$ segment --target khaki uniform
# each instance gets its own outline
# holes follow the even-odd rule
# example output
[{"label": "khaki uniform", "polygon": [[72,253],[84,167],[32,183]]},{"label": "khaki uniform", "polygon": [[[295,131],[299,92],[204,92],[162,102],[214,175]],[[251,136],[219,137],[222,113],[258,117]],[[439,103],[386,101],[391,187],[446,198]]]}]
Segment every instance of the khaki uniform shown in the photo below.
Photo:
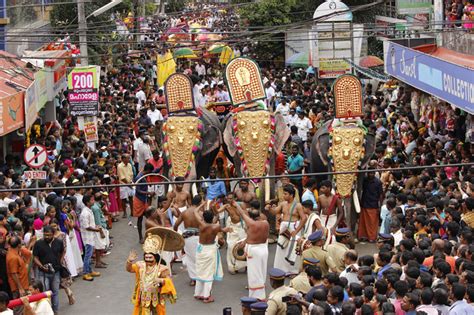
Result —
[{"label": "khaki uniform", "polygon": [[307,274],[303,271],[290,281],[290,286],[299,292],[306,294],[311,288]]},{"label": "khaki uniform", "polygon": [[335,269],[336,265],[331,257],[328,253],[328,252],[324,250],[319,246],[312,246],[312,247],[304,251],[303,250],[301,262],[302,261],[306,258],[314,258],[319,260],[320,261],[319,265],[323,276],[329,273],[329,269]]},{"label": "khaki uniform", "polygon": [[266,310],[266,315],[286,315],[287,307],[286,303],[282,302],[282,298],[286,296],[293,295],[299,293],[294,289],[290,287],[286,286],[281,286],[270,293],[268,297],[267,304],[268,306]]},{"label": "khaki uniform", "polygon": [[338,272],[340,272],[344,271],[345,267],[344,259],[344,255],[349,249],[346,245],[338,242],[336,242],[327,246],[327,251],[329,255],[333,260],[336,265]]}]

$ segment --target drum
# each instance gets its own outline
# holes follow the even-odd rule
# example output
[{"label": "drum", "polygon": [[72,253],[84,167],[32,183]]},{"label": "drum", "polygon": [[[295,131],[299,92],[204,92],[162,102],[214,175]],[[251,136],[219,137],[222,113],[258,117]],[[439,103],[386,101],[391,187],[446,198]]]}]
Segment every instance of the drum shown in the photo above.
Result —
[{"label": "drum", "polygon": [[288,229],[284,230],[284,231],[280,233],[280,235],[288,239],[289,240],[291,240],[292,236],[291,238],[291,231]]},{"label": "drum", "polygon": [[242,239],[244,240],[240,240],[235,243],[232,249],[232,254],[235,259],[239,261],[246,261],[247,259],[246,250],[245,252],[246,243],[246,239]]}]

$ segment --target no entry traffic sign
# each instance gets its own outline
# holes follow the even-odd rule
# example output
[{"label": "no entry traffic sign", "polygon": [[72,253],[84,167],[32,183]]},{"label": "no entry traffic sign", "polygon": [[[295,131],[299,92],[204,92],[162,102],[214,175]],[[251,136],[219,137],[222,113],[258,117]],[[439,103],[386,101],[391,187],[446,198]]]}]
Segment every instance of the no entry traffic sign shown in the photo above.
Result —
[{"label": "no entry traffic sign", "polygon": [[41,145],[35,144],[27,148],[24,153],[24,159],[27,165],[33,168],[40,168],[46,163],[47,159],[47,152],[45,147]]}]

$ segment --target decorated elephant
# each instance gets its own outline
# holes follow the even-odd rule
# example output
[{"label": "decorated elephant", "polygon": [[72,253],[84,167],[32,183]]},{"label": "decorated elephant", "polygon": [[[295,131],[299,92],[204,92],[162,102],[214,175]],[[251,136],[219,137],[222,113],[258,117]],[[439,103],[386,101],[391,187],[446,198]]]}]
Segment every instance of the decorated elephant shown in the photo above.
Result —
[{"label": "decorated elephant", "polygon": [[169,178],[182,177],[189,179],[199,178],[206,175],[220,149],[222,142],[221,124],[215,113],[205,109],[200,110],[199,115],[194,106],[194,100],[192,92],[192,82],[190,78],[183,74],[172,74],[165,83],[165,89],[168,111],[168,117],[163,127],[164,141],[164,147],[165,173]]},{"label": "decorated elephant", "polygon": [[[275,157],[281,150],[290,133],[282,115],[271,113],[266,107],[262,100],[266,98],[265,90],[262,82],[258,65],[252,60],[245,58],[234,58],[227,66],[225,72],[225,78],[232,104],[234,109],[223,122],[223,135],[225,151],[234,164],[235,171],[238,177],[260,177],[273,173]],[[268,180],[265,186],[267,198],[270,191],[270,183]]]},{"label": "decorated elephant", "polygon": [[[360,81],[352,75],[343,75],[336,80],[333,87],[336,109],[336,117],[319,128],[313,137],[310,150],[311,154],[311,172],[315,173],[352,171],[366,168],[375,150],[376,140],[374,134],[369,133],[359,117],[362,113],[362,94]],[[359,207],[357,196],[361,196],[363,174],[351,174],[337,174],[333,176],[322,175],[316,177],[318,182],[330,178],[336,183],[336,191],[343,200],[345,224],[354,231],[356,220],[355,210]]]}]

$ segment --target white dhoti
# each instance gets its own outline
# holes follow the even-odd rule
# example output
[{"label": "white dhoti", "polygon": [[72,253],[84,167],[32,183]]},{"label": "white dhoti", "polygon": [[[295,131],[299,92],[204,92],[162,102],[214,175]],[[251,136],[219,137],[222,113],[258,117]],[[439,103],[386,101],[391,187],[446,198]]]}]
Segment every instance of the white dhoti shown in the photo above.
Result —
[{"label": "white dhoti", "polygon": [[213,281],[221,281],[223,277],[223,271],[220,254],[216,243],[204,245],[200,243],[197,247],[196,262],[196,283],[194,296],[199,297],[207,298],[211,295],[212,285]]},{"label": "white dhoti", "polygon": [[328,219],[328,215],[321,214],[320,216],[321,220],[321,224],[325,227],[327,232],[327,236],[326,241],[323,248],[325,249],[328,245],[335,242],[335,236],[333,235],[332,234],[330,229],[336,224],[337,220],[337,215],[335,214],[331,214]]},{"label": "white dhoti", "polygon": [[[182,222],[178,227],[178,228],[177,232],[182,235],[185,230],[184,222]],[[175,252],[175,255],[178,260],[182,260],[183,259],[183,255],[182,251],[179,251]],[[178,209],[181,215],[187,208],[186,206],[185,206],[183,207],[178,208]]]},{"label": "white dhoti", "polygon": [[100,234],[101,233],[94,233],[94,248],[97,250],[105,250],[110,244],[109,236],[109,232],[108,230],[103,228],[102,230],[105,236],[103,239]]},{"label": "white dhoti", "polygon": [[187,271],[190,279],[195,280],[196,278],[196,256],[197,248],[199,241],[199,237],[200,236],[196,235],[195,236],[191,236],[184,239],[185,243],[184,248],[185,254],[183,257],[183,264],[187,267]]},{"label": "white dhoti", "polygon": [[65,254],[64,259],[65,259],[66,267],[70,273],[72,277],[76,277],[78,274],[77,270],[78,268],[75,263],[74,254],[73,252],[71,243],[69,238],[67,234],[66,235],[65,233],[64,238],[66,242]]},{"label": "white dhoti", "polygon": [[172,275],[171,264],[173,260],[174,256],[174,252],[164,251],[162,251],[161,256],[162,260],[167,263],[166,264],[166,265],[169,270],[169,274]]},{"label": "white dhoti", "polygon": [[245,239],[247,236],[244,223],[242,221],[238,223],[232,223],[231,218],[227,217],[226,227],[231,227],[233,230],[233,232],[227,234],[227,254],[226,254],[228,270],[231,272],[235,272],[241,269],[246,267],[247,265],[246,261],[242,261],[236,260],[232,253],[233,248],[236,243],[240,240]]},{"label": "white dhoti", "polygon": [[268,243],[262,244],[246,244],[247,262],[248,283],[249,293],[249,297],[257,298],[262,300],[266,298],[265,287],[267,272],[268,250]]},{"label": "white dhoti", "polygon": [[[289,240],[285,237],[280,234],[287,229],[291,232],[295,230],[299,223],[299,221],[294,222],[282,221],[280,225],[279,237],[278,238],[276,253],[275,254],[274,267],[282,270],[288,273],[293,273],[297,274],[299,270],[299,265],[296,261],[297,257],[295,250],[296,246],[296,238]],[[288,261],[294,262],[293,264]],[[284,245],[282,249],[281,245]]]}]

